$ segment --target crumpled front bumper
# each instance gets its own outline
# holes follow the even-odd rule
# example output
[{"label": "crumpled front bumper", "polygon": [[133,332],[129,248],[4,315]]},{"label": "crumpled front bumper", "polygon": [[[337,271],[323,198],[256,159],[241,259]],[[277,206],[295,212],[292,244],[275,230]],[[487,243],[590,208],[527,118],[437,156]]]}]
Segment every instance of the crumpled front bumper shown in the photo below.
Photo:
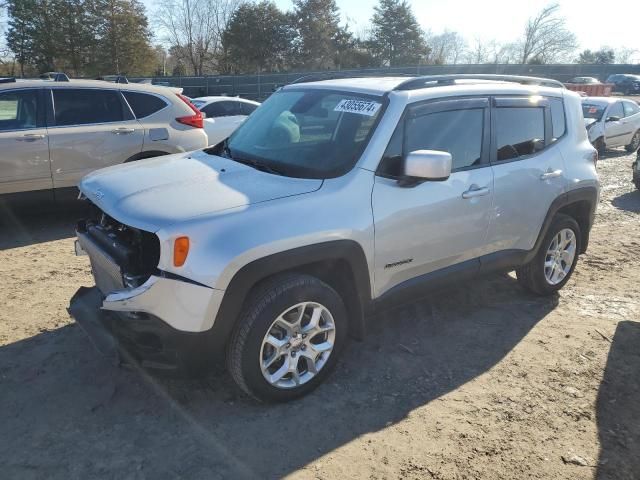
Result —
[{"label": "crumpled front bumper", "polygon": [[105,297],[97,287],[81,287],[71,299],[68,311],[89,337],[94,346],[113,364],[138,363],[144,368],[155,371],[183,375],[189,375],[202,373],[211,366],[211,331],[199,332],[188,332],[177,330],[153,314],[142,312],[117,312],[104,309]]}]

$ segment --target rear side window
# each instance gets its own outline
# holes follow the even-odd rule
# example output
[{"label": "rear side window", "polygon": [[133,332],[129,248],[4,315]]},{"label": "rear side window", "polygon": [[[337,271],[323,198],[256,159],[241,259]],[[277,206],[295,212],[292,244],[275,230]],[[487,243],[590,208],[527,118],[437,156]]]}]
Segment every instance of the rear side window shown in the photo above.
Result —
[{"label": "rear side window", "polygon": [[60,126],[95,124],[117,122],[130,119],[131,113],[125,113],[124,105],[118,91],[112,90],[86,89],[52,89],[55,117],[55,125]]},{"label": "rear side window", "polygon": [[623,105],[624,105],[624,109],[625,117],[631,116],[636,114],[640,112],[640,108],[638,105],[631,102],[624,102]]},{"label": "rear side window", "polygon": [[255,105],[248,103],[244,103],[240,102],[241,109],[242,115],[250,115],[257,107],[257,105]]},{"label": "rear side window", "polygon": [[25,91],[6,92],[0,93],[0,131],[17,130],[24,129],[37,128],[38,99],[37,101],[38,94],[37,90],[23,90]]},{"label": "rear side window", "polygon": [[544,123],[544,108],[538,107],[503,107],[495,109],[495,130],[497,146],[497,161],[506,161],[533,154],[545,148]]},{"label": "rear side window", "polygon": [[124,91],[122,92],[137,119],[144,118],[153,114],[164,108],[167,104],[164,100],[154,95],[144,93]]},{"label": "rear side window", "polygon": [[552,122],[552,142],[556,141],[563,136],[566,130],[565,115],[563,100],[559,98],[549,98]]},{"label": "rear side window", "polygon": [[623,118],[624,117],[624,113],[622,105],[623,104],[619,101],[610,106],[610,107],[607,113],[607,119],[613,118],[618,119],[618,120]]},{"label": "rear side window", "polygon": [[452,171],[479,165],[481,161],[483,129],[484,109],[469,109],[467,110],[455,110],[432,113],[408,120],[406,127],[405,154],[418,150],[436,150],[449,152],[452,156]]}]

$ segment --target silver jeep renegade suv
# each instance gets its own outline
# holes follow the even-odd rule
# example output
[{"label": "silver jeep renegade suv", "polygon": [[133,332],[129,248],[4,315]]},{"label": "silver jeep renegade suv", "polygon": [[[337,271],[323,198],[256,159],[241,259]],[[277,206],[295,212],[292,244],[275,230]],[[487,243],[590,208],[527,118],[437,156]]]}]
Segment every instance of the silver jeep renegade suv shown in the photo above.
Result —
[{"label": "silver jeep renegade suv", "polygon": [[357,78],[295,83],[276,91],[227,141],[202,151],[147,160],[103,169],[83,178],[80,188],[96,212],[78,225],[76,251],[89,255],[97,287],[80,289],[72,300],[70,311],[104,352],[131,359],[155,370],[199,369],[211,365],[215,358],[224,358],[231,374],[241,388],[259,400],[280,401],[303,395],[320,384],[335,365],[349,335],[362,338],[369,311],[420,296],[429,288],[487,272],[515,270],[522,285],[536,294],[551,295],[565,285],[587,245],[599,194],[595,152],[585,132],[580,97],[553,80],[522,77],[456,75],[413,78]]}]

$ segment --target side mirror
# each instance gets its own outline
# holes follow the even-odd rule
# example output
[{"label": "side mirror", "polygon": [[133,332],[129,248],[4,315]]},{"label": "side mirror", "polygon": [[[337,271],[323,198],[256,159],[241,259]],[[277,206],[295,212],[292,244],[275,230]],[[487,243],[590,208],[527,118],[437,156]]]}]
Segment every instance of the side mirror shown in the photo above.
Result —
[{"label": "side mirror", "polygon": [[406,157],[404,163],[404,174],[407,179],[412,180],[419,180],[442,181],[448,179],[451,173],[452,165],[452,157],[450,153],[442,151],[430,150],[418,150],[409,153]]},{"label": "side mirror", "polygon": [[621,119],[621,117],[617,116],[610,116],[606,118],[605,122],[611,122],[620,121]]}]

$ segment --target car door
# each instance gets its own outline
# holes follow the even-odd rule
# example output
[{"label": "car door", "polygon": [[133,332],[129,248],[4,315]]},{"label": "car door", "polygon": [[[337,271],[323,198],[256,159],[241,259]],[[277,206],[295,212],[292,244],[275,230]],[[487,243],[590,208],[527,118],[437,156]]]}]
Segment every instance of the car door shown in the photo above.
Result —
[{"label": "car door", "polygon": [[606,146],[611,148],[626,145],[633,134],[631,126],[627,124],[624,118],[624,112],[622,102],[618,100],[609,105],[604,115],[605,123],[605,142]]},{"label": "car door", "polygon": [[515,253],[528,251],[533,248],[546,215],[551,205],[566,189],[564,160],[559,145],[565,138],[565,119],[562,98],[521,97],[495,97],[492,103],[492,137],[491,160],[494,179],[494,200],[492,218],[488,238],[489,249],[494,252]]},{"label": "car door", "polygon": [[52,180],[49,159],[49,149],[43,102],[43,90],[38,88],[4,90],[0,94],[0,194],[15,193],[40,190],[52,190]]},{"label": "car door", "polygon": [[74,187],[83,176],[94,170],[123,162],[141,152],[144,139],[144,128],[136,119],[120,93],[117,89],[86,88],[54,88],[49,91],[50,107],[48,118],[48,125],[51,161],[54,188]]},{"label": "car door", "polygon": [[[456,265],[475,271],[480,267],[476,258],[484,254],[492,201],[493,179],[488,160],[489,136],[489,104],[487,98],[471,98],[428,103],[408,107],[401,122],[394,133],[376,174],[372,196],[372,206],[375,225],[375,288],[377,296],[397,285],[420,276],[426,280],[430,273]],[[408,153],[417,150],[437,150],[450,152],[452,156],[452,174],[444,181],[407,182],[403,177],[403,159]]]},{"label": "car door", "polygon": [[631,132],[629,140],[624,145],[635,145],[634,150],[640,141],[640,106],[632,101],[624,100],[623,102],[624,118],[624,122]]},{"label": "car door", "polygon": [[241,112],[240,102],[232,100],[223,100],[211,103],[201,109],[206,115],[206,122],[210,125],[205,125],[206,132],[209,137],[209,144],[216,144],[230,136],[246,117]]}]

